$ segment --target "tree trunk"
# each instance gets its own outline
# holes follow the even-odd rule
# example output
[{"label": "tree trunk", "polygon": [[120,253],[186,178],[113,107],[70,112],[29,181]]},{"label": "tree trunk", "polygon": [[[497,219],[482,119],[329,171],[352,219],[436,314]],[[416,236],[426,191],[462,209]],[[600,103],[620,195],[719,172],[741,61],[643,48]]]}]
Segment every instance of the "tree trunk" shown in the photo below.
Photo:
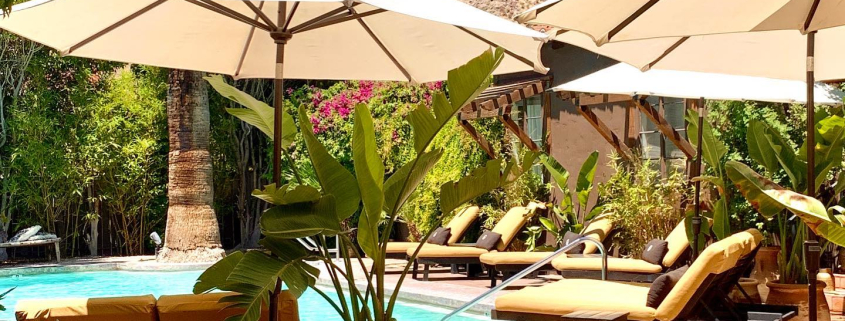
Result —
[{"label": "tree trunk", "polygon": [[158,260],[164,262],[214,262],[225,255],[221,245],[218,223],[213,207],[212,162],[208,148],[209,144],[210,122],[207,87],[201,73],[181,70],[172,70],[169,74],[168,86],[167,109],[170,149],[169,153],[168,186],[168,207],[164,247],[159,253]]}]

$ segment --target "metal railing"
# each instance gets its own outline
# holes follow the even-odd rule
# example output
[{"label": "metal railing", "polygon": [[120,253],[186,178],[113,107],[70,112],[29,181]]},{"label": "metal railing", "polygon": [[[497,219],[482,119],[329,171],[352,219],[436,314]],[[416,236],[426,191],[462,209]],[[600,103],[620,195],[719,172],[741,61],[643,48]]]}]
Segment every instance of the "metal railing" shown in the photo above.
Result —
[{"label": "metal railing", "polygon": [[549,263],[556,257],[565,252],[570,250],[576,246],[585,242],[591,242],[596,245],[601,254],[602,264],[601,276],[602,280],[607,280],[607,253],[602,243],[596,239],[591,237],[580,237],[573,242],[559,249],[540,261],[532,265],[509,278],[497,286],[492,288],[453,311],[440,320],[445,321],[467,310],[481,301],[505,288],[516,281],[537,270]]}]

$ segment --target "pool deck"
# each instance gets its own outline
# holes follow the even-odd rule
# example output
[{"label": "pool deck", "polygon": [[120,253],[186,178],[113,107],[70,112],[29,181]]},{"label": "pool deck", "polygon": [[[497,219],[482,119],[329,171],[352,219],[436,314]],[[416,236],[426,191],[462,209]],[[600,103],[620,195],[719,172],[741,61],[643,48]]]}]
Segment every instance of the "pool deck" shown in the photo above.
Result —
[{"label": "pool deck", "polygon": [[[451,274],[449,267],[433,267],[430,273],[430,281],[414,280],[409,273],[402,286],[399,298],[404,301],[434,305],[449,309],[454,309],[475,298],[489,289],[489,280],[485,277],[469,278],[464,274]],[[0,277],[6,276],[72,272],[119,270],[134,271],[173,271],[202,270],[211,265],[207,263],[189,264],[157,263],[154,256],[134,256],[132,257],[106,257],[76,258],[64,260],[60,263],[53,262],[33,263],[4,266],[0,266]],[[401,260],[388,260],[385,278],[387,294],[391,294],[407,261]],[[542,279],[522,279],[498,294],[511,292],[525,286],[535,286],[548,282]],[[490,297],[468,311],[477,314],[488,314],[492,308],[494,298]],[[361,289],[365,287],[363,274],[359,265],[355,272],[357,283]],[[321,274],[318,284],[324,286],[333,286],[326,272]],[[325,270],[324,264],[317,264],[318,269]],[[370,262],[364,262],[368,267]]]}]

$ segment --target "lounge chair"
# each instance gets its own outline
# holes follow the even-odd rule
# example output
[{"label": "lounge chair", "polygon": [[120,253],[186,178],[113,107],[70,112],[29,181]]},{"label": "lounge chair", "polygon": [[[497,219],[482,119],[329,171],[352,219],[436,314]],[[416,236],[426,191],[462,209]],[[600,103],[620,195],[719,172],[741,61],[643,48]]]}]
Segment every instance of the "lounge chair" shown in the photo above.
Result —
[{"label": "lounge chair", "polygon": [[683,320],[691,318],[705,310],[713,310],[703,305],[710,305],[717,292],[724,290],[719,288],[731,282],[730,278],[739,277],[738,271],[747,269],[762,238],[761,232],[751,229],[728,237],[707,247],[671,289],[663,301],[655,308],[646,305],[648,294],[650,289],[648,285],[584,279],[565,279],[545,286],[525,288],[515,292],[502,295],[495,300],[495,308],[492,312],[492,319],[528,321],[533,320],[568,320],[560,317],[571,313],[604,312],[627,314],[627,320]]},{"label": "lounge chair", "polygon": [[[137,321],[223,321],[237,313],[239,309],[224,309],[231,303],[219,303],[219,299],[233,294],[227,292],[194,295],[190,294],[180,295],[163,295],[157,300],[151,295],[129,297],[50,299],[24,300],[19,301],[16,307],[16,320],[21,321]],[[295,297],[287,291],[282,291],[279,300],[278,309],[281,321],[299,321],[297,301]],[[259,320],[264,321],[269,320],[268,310],[265,306]]]},{"label": "lounge chair", "polygon": [[[479,214],[480,210],[478,206],[469,206],[458,212],[445,227],[450,228],[451,230],[451,235],[446,245],[452,245],[460,242],[465,234],[476,220]],[[418,242],[388,242],[386,250],[386,258],[395,258],[404,259],[408,250],[417,248],[419,244]]]},{"label": "lounge chair", "polygon": [[[496,285],[497,272],[502,272],[503,279],[507,278],[509,274],[520,271],[542,260],[552,254],[552,252],[493,252],[480,255],[480,260],[488,272],[492,288]],[[582,231],[580,235],[590,237],[604,243],[612,239],[607,237],[611,232],[613,228],[613,223],[610,215],[602,215],[592,220]],[[582,254],[593,254],[597,252],[598,248],[594,243],[586,242]],[[551,263],[537,270],[544,271],[555,270]],[[605,248],[610,247],[606,243]]]},{"label": "lounge chair", "polygon": [[[458,265],[467,264],[467,275],[470,276],[476,272],[470,269],[474,267],[480,267],[480,256],[486,253],[498,251],[504,251],[516,237],[520,231],[533,214],[535,210],[541,204],[531,203],[526,207],[515,207],[510,209],[501,219],[491,231],[502,235],[496,244],[495,248],[489,251],[485,249],[475,247],[475,243],[460,243],[449,246],[444,246],[432,244],[424,244],[416,258],[413,273],[413,278],[417,279],[418,265],[424,264],[424,272],[423,279],[428,282],[429,266],[435,264]],[[407,257],[412,257],[417,248],[411,248],[406,251]]]},{"label": "lounge chair", "polygon": [[[661,264],[653,264],[641,259],[607,257],[607,280],[645,282],[651,282],[663,273],[683,265],[685,260],[685,256],[689,253],[690,246],[686,231],[683,219],[670,233],[665,239],[668,244],[668,250],[662,260]],[[562,255],[552,260],[552,266],[559,271],[564,278],[578,278],[601,279],[602,259],[594,254],[574,255]]]}]

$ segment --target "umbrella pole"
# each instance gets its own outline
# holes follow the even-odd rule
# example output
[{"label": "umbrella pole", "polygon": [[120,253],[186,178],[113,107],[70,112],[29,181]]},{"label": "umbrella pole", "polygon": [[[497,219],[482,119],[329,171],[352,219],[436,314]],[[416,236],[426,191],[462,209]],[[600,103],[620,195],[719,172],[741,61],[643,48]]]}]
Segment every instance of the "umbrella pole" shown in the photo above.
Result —
[{"label": "umbrella pole", "polygon": [[[806,139],[807,145],[807,195],[811,197],[816,197],[815,184],[815,145],[814,128],[815,124],[814,95],[814,85],[815,81],[814,72],[815,31],[812,31],[807,34],[806,81],[807,95],[806,101],[807,115],[807,135]],[[815,233],[810,229],[807,239],[804,242],[804,255],[805,265],[808,275],[808,282],[809,292],[808,296],[809,308],[809,321],[817,321],[817,276],[819,264],[820,248]]]},{"label": "umbrella pole", "polygon": [[[274,137],[273,181],[277,187],[281,185],[281,161],[283,128],[284,102],[284,52],[287,41],[291,39],[291,33],[287,32],[285,23],[287,12],[287,6],[286,2],[278,2],[277,19],[276,31],[270,33],[276,45],[275,73],[274,78]],[[268,305],[269,311],[269,321],[279,321],[278,308],[278,302],[282,287],[282,280],[277,278],[274,290],[270,294],[270,301]]]},{"label": "umbrella pole", "polygon": [[[691,223],[693,233],[692,254],[692,261],[695,261],[699,253],[699,237],[702,222],[701,217],[700,197],[701,181],[697,179],[695,183],[694,207],[694,215]],[[703,133],[704,115],[706,111],[704,98],[699,98],[699,113],[697,139],[697,152],[694,167],[694,177],[701,177],[702,159]]]}]

